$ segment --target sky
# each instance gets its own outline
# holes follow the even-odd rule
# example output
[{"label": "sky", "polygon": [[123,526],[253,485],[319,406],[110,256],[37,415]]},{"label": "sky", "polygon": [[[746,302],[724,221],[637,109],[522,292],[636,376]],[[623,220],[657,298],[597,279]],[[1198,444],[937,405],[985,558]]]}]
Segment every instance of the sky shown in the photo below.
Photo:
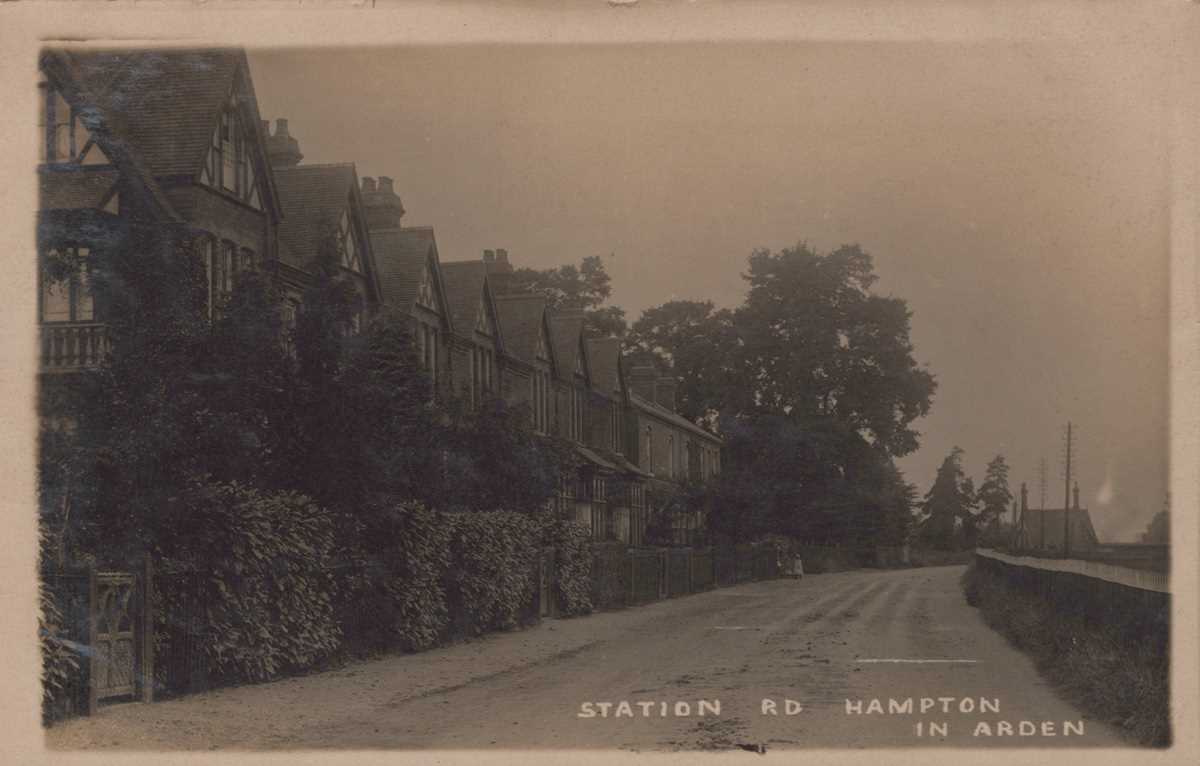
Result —
[{"label": "sky", "polygon": [[1062,432],[1068,419],[1075,427],[1074,461],[1082,496],[1102,540],[1134,540],[1163,503],[1167,491],[1169,194],[1167,137],[1169,72],[1166,57],[1132,55],[1117,38],[1099,46],[1030,42],[947,42],[663,43],[628,45],[472,45],[251,51],[252,74],[263,118],[287,117],[307,162],[355,162],[360,176],[392,176],[407,211],[404,224],[434,226],[443,261],[479,258],[484,248],[507,248],[515,265],[543,268],[601,254],[613,281],[613,300],[633,322],[642,310],[679,297],[736,306],[743,298],[745,258],[757,247],[778,250],[803,240],[823,251],[856,242],[874,257],[878,292],[907,299],[916,356],[939,380],[930,414],[916,423],[923,445],[899,464],[923,495],[953,445],[965,450],[965,469],[980,484],[988,459],[1004,453],[1014,486],[1028,482],[1032,508],[1040,505],[1038,462],[1047,462],[1046,506],[1063,505]]}]

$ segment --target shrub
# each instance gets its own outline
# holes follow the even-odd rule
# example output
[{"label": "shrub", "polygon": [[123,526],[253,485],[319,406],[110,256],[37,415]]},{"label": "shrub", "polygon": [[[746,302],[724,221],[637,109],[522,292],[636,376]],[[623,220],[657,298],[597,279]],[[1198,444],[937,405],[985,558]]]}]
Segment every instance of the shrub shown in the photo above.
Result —
[{"label": "shrub", "polygon": [[548,543],[556,548],[556,568],[555,575],[558,591],[556,596],[563,615],[582,615],[590,613],[593,609],[591,571],[592,559],[590,530],[580,524],[562,520],[553,523],[549,529]]},{"label": "shrub", "polygon": [[451,513],[443,515],[452,531],[452,566],[450,572],[452,610],[463,617],[462,629],[470,636],[492,630],[505,630],[518,626],[532,604],[536,588],[535,573],[540,554],[538,529],[535,521],[526,515],[503,511],[481,513]]},{"label": "shrub", "polygon": [[43,713],[44,721],[54,717],[54,711],[66,704],[66,696],[70,694],[71,679],[79,670],[79,663],[75,653],[59,635],[64,620],[50,589],[44,583],[39,588],[40,608],[38,629],[42,660]]},{"label": "shrub", "polygon": [[[334,583],[330,568],[334,528],[326,511],[304,496],[290,492],[263,493],[236,483],[223,484],[205,483],[190,487],[186,503],[190,518],[189,531],[163,561],[158,586],[158,620],[167,644],[179,633],[181,622],[204,654],[212,681],[230,682],[257,681],[311,667],[338,648],[340,635],[333,613]],[[184,622],[199,612],[199,619]]]}]

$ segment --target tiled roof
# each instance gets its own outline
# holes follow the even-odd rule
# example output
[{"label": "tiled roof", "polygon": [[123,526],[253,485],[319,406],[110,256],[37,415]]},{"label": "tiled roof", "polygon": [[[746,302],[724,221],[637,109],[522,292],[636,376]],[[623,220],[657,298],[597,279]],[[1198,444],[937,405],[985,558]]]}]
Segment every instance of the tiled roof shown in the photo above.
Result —
[{"label": "tiled roof", "polygon": [[581,313],[569,313],[549,312],[549,324],[551,339],[554,346],[556,360],[561,375],[568,378],[573,374],[579,361],[579,353],[584,320]]},{"label": "tiled roof", "polygon": [[[131,143],[152,174],[158,176],[196,173],[201,166],[222,104],[231,92],[234,74],[245,61],[244,51],[227,49],[183,50],[178,49],[132,51],[72,51],[68,55],[76,71],[108,115],[121,115],[117,127]],[[254,107],[254,126],[258,126],[257,106]]]},{"label": "tiled roof", "polygon": [[82,112],[82,118],[96,140],[115,166],[123,175],[136,182],[151,204],[171,220],[177,221],[181,218],[126,135],[121,114],[105,108],[89,86],[71,54],[61,50],[47,50],[41,58],[41,65],[59,84],[65,93]]},{"label": "tiled roof", "polygon": [[487,273],[486,264],[482,260],[441,263],[442,275],[449,309],[458,333],[469,338],[477,322],[477,312],[480,305]]},{"label": "tiled roof", "polygon": [[606,394],[620,393],[620,348],[621,342],[619,338],[603,338],[585,340],[592,386]]},{"label": "tiled roof", "polygon": [[[1059,547],[1063,545],[1064,509],[1027,509],[1023,511],[1020,524],[1025,540],[1025,544],[1035,547]],[[1095,544],[1098,540],[1087,509],[1074,508],[1069,510],[1070,542],[1073,545]],[[1041,539],[1044,528],[1045,540]]]},{"label": "tiled roof", "polygon": [[518,359],[533,364],[537,340],[541,329],[545,307],[545,298],[538,294],[515,294],[509,295],[497,296],[496,303],[507,350]]},{"label": "tiled roof", "polygon": [[287,168],[278,168],[274,171],[283,214],[279,229],[279,237],[288,247],[280,249],[280,257],[293,266],[307,270],[317,255],[320,242],[338,223],[343,210],[348,206],[352,188],[356,185],[356,176],[353,164],[335,164],[331,165],[303,165]]},{"label": "tiled roof", "polygon": [[53,169],[39,174],[39,210],[85,209],[99,208],[118,179],[119,175],[116,169],[92,170],[63,170]]},{"label": "tiled roof", "polygon": [[[408,312],[414,308],[424,267],[432,254],[436,255],[436,243],[432,227],[402,227],[390,229],[378,229],[371,232],[370,237],[378,274],[382,299],[386,305]],[[446,317],[452,323],[453,318]]]},{"label": "tiled roof", "polygon": [[637,394],[631,391],[629,395],[633,406],[672,424],[715,442],[721,442],[720,437],[700,427],[678,414],[654,402],[649,401]]}]

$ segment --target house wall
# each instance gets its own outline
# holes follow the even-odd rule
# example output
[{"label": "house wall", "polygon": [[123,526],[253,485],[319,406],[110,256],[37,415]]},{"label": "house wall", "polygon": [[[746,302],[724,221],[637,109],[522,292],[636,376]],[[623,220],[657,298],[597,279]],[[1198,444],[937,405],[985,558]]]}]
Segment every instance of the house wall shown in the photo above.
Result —
[{"label": "house wall", "polygon": [[274,258],[276,253],[275,240],[276,232],[267,214],[237,202],[215,191],[196,184],[186,184],[165,189],[165,194],[184,220],[196,228],[202,229],[218,239],[235,242],[239,247],[253,250],[259,258]]}]

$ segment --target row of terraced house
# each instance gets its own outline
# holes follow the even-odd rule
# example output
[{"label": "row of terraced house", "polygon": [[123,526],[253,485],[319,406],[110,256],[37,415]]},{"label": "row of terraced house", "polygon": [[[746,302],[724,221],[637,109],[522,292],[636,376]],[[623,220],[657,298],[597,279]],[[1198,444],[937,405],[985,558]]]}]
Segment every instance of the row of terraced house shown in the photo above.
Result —
[{"label": "row of terraced house", "polygon": [[[286,322],[294,322],[302,293],[311,282],[318,245],[336,231],[342,273],[358,287],[358,327],[384,307],[407,314],[421,365],[440,393],[459,395],[476,407],[489,394],[529,407],[532,429],[571,441],[582,466],[560,481],[559,506],[591,529],[594,539],[643,544],[655,485],[668,489],[686,479],[703,480],[720,470],[721,440],[674,412],[675,384],[649,368],[625,369],[619,338],[587,336],[582,312],[551,310],[542,296],[511,287],[512,265],[505,249],[485,250],[480,257],[444,261],[433,228],[404,224],[405,211],[391,177],[360,177],[354,164],[304,164],[300,145],[283,118],[271,125],[261,118],[247,57],[242,50],[162,50],[133,52],[46,51],[41,58],[38,246],[43,254],[71,252],[83,266],[71,276],[41,274],[38,308],[41,332],[41,372],[45,381],[99,364],[109,347],[103,312],[88,290],[88,254],[127,246],[140,231],[198,251],[207,269],[210,312],[230,290],[239,269],[262,269],[273,275],[287,301],[281,310]],[[704,525],[699,515],[679,515],[671,523],[676,543],[692,543]]]}]

